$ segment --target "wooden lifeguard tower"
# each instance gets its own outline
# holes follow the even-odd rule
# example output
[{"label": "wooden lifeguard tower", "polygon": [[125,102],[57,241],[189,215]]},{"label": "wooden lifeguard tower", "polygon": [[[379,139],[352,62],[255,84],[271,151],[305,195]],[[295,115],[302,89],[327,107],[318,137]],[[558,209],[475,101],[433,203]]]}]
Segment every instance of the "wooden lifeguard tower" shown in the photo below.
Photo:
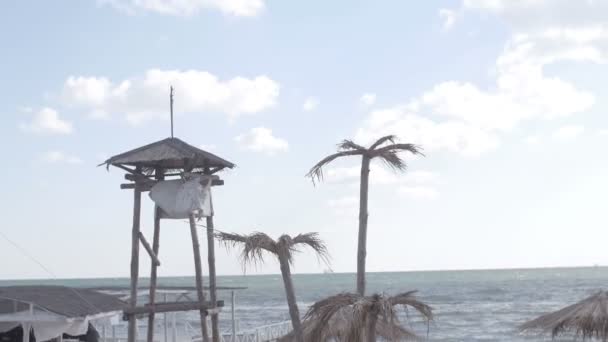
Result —
[{"label": "wooden lifeguard tower", "polygon": [[[190,145],[173,136],[173,119],[171,122],[171,137],[111,157],[101,165],[113,166],[126,171],[125,178],[130,182],[120,185],[121,189],[133,190],[133,211],[130,278],[131,279],[129,307],[125,311],[125,319],[129,320],[128,341],[134,342],[136,338],[136,315],[148,314],[147,341],[153,341],[155,313],[179,311],[200,310],[202,336],[204,342],[210,341],[206,321],[206,315],[211,314],[213,341],[219,341],[218,308],[223,305],[223,301],[217,301],[216,286],[214,230],[213,215],[206,216],[208,251],[210,302],[205,302],[202,273],[201,259],[195,214],[189,214],[190,229],[193,247],[198,302],[184,303],[155,303],[157,280],[157,268],[161,265],[158,256],[159,251],[161,219],[168,217],[158,205],[154,209],[154,233],[151,247],[140,228],[141,194],[149,190],[158,182],[171,179],[178,179],[186,173],[199,175],[213,186],[224,185],[223,181],[216,174],[225,169],[233,169],[234,164],[213,154]],[[140,243],[152,259],[150,278],[149,303],[138,307],[137,296],[139,269],[139,249]],[[173,115],[173,89],[171,89],[171,120]]]}]

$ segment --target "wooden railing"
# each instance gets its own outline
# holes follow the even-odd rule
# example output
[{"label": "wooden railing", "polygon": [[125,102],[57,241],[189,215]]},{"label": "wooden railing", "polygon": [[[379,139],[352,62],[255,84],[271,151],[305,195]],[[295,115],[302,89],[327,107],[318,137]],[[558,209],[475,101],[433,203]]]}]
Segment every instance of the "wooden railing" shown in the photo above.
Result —
[{"label": "wooden railing", "polygon": [[[285,322],[276,323],[259,327],[251,330],[239,332],[233,335],[232,333],[223,333],[220,337],[220,342],[270,342],[274,341],[290,332],[292,328],[290,321],[283,321]],[[197,335],[192,338],[192,342],[202,342],[202,338]],[[190,327],[193,332],[194,328]]]}]

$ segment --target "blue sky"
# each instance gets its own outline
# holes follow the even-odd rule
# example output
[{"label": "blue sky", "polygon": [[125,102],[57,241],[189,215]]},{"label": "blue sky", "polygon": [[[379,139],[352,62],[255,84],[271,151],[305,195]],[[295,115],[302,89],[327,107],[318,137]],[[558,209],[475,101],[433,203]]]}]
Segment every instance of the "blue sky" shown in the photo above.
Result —
[{"label": "blue sky", "polygon": [[[8,3],[0,15],[1,112],[6,119],[0,130],[5,142],[0,147],[5,160],[2,233],[26,249],[58,277],[124,276],[128,274],[132,193],[119,190],[123,172],[95,167],[107,157],[168,136],[168,85],[176,86],[176,136],[237,163],[237,168],[222,175],[227,185],[214,191],[217,228],[244,233],[259,229],[273,235],[318,231],[328,243],[335,272],[355,271],[358,160],[341,161],[328,169],[326,182],[315,187],[303,174],[345,137],[364,143],[385,134],[397,134],[402,141],[421,144],[427,157],[408,158],[409,172],[398,176],[375,164],[371,174],[368,271],[565,266],[608,264],[606,218],[608,122],[605,81],[608,77],[608,22],[600,15],[608,9],[608,1],[525,0],[381,1],[166,0],[89,0],[85,1],[24,1]],[[193,270],[188,228],[186,223],[165,221],[161,236],[161,275],[191,275]],[[0,278],[50,277],[48,273],[0,238],[0,258],[4,261]],[[218,268],[221,275],[242,273],[235,253],[229,253],[218,247]],[[304,252],[296,259],[295,272],[320,272],[326,267]],[[152,205],[146,195],[142,221],[144,232],[151,237]],[[247,273],[278,273],[277,264],[270,262]]]}]

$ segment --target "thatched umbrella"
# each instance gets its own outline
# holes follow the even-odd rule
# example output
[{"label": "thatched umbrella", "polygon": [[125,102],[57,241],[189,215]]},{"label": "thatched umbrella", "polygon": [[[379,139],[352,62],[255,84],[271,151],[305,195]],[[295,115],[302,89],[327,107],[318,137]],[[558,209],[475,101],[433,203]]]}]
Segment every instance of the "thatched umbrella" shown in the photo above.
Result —
[{"label": "thatched umbrella", "polygon": [[603,341],[608,341],[608,293],[604,291],[600,291],[595,294],[575,304],[569,306],[557,311],[543,315],[522,325],[520,328],[523,332],[538,330],[545,332],[550,332],[553,338],[562,334],[573,333],[577,336],[581,336],[584,338],[597,338]]},{"label": "thatched umbrella", "polygon": [[[415,290],[391,296],[380,294],[376,294],[369,296],[362,296],[350,293],[341,293],[321,300],[313,304],[306,313],[303,325],[304,336],[306,341],[324,341],[373,342],[378,337],[388,341],[414,340],[418,338],[414,332],[402,326],[398,316],[398,308],[402,307],[407,313],[408,308],[412,308],[417,312],[428,322],[433,319],[432,308],[414,297]],[[281,342],[288,342],[294,340],[293,332],[280,339]]]},{"label": "thatched umbrella", "polygon": [[360,183],[360,198],[359,217],[358,240],[357,263],[357,293],[362,296],[365,294],[365,267],[368,213],[368,191],[370,166],[371,160],[377,158],[390,168],[396,171],[405,171],[406,167],[405,161],[399,156],[399,152],[408,152],[421,155],[421,148],[413,144],[402,144],[396,143],[396,136],[390,135],[379,139],[367,148],[357,144],[350,140],[345,140],[338,144],[338,152],[326,157],[313,166],[306,176],[314,180],[321,181],[323,178],[323,169],[326,165],[339,158],[353,156],[362,156]]},{"label": "thatched umbrella", "polygon": [[241,256],[244,266],[249,263],[263,262],[263,252],[269,252],[278,258],[284,284],[288,306],[293,328],[296,334],[296,340],[299,342],[304,342],[301,324],[291,273],[290,266],[293,262],[293,254],[298,251],[298,247],[303,246],[307,246],[313,249],[319,257],[327,263],[329,256],[325,243],[320,239],[317,233],[300,234],[294,237],[287,235],[280,236],[276,241],[264,233],[259,232],[255,232],[249,235],[222,233],[217,234],[219,239],[228,245],[243,245],[243,250]]}]

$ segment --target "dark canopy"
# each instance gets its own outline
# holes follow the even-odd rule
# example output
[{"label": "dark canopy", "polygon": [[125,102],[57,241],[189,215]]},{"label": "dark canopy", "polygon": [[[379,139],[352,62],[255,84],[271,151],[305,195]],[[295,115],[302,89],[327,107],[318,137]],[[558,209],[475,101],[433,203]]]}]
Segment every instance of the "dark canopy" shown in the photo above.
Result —
[{"label": "dark canopy", "polygon": [[103,313],[123,310],[126,303],[114,296],[87,289],[72,288],[61,286],[10,286],[6,287],[0,287],[0,313],[11,313],[15,310],[12,301],[17,301],[23,303],[31,303],[38,307],[63,316],[70,317],[83,317]]},{"label": "dark canopy", "polygon": [[126,166],[141,167],[143,172],[151,173],[156,168],[161,168],[165,170],[178,170],[188,168],[195,170],[202,170],[208,167],[213,173],[226,168],[234,168],[234,164],[213,154],[190,145],[177,138],[166,138],[166,139],[155,142],[112,157],[100,165]]}]

